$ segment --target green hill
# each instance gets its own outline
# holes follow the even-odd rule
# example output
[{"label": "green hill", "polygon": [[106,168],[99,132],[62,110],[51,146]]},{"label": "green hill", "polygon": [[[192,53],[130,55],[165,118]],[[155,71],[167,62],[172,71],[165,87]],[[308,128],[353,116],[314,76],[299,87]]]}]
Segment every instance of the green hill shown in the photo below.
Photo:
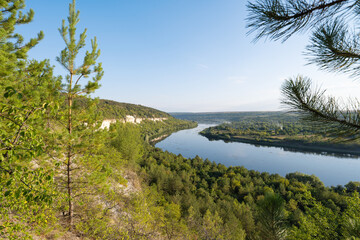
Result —
[{"label": "green hill", "polygon": [[103,114],[105,118],[115,119],[119,118],[123,118],[127,115],[130,115],[135,117],[148,118],[173,118],[167,113],[163,112],[156,109],[140,105],[127,103],[122,103],[110,100],[100,99],[98,104],[98,108]]}]

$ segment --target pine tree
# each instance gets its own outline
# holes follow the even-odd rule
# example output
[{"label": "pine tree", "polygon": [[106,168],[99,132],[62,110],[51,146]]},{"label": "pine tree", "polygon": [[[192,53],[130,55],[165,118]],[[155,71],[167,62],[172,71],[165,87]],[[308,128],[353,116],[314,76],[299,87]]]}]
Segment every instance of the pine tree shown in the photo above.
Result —
[{"label": "pine tree", "polygon": [[33,19],[34,13],[31,9],[27,14],[20,11],[26,6],[23,0],[0,1],[0,127],[0,238],[12,239],[16,238],[23,239],[28,237],[27,231],[35,222],[37,227],[44,224],[53,217],[50,206],[54,195],[52,186],[53,178],[53,170],[37,166],[37,162],[44,154],[44,141],[43,137],[46,131],[45,115],[55,105],[53,97],[60,85],[58,79],[53,77],[52,68],[47,60],[41,61],[29,60],[26,53],[37,44],[44,37],[42,32],[25,44],[20,34],[14,33],[17,25],[29,23]]},{"label": "pine tree", "polygon": [[[320,69],[335,72],[347,73],[354,77],[358,77],[360,60],[360,38],[354,23],[360,19],[360,2],[355,0],[316,0],[312,1],[304,0],[293,1],[289,0],[258,0],[254,2],[248,2],[248,23],[249,33],[256,33],[255,40],[266,38],[285,41],[294,34],[310,30],[311,34],[310,42],[306,49],[310,64],[317,64]],[[345,105],[340,103],[336,98],[325,95],[325,91],[320,89],[313,89],[311,79],[299,75],[295,79],[291,78],[287,79],[282,87],[283,103],[292,110],[300,113],[305,120],[321,125],[324,129],[335,129],[331,132],[334,136],[343,137],[351,141],[360,137],[360,118],[359,103],[355,98]]]},{"label": "pine tree", "polygon": [[27,52],[32,48],[37,45],[39,41],[44,37],[43,32],[39,32],[37,37],[33,38],[29,42],[25,43],[23,38],[21,35],[14,32],[16,26],[26,24],[31,22],[34,16],[34,11],[32,10],[24,14],[21,10],[25,8],[25,0],[6,0],[0,2],[0,10],[1,8],[0,17],[0,75],[2,78],[0,83],[3,87],[4,85],[2,84],[10,82],[8,80],[20,67],[24,67],[27,57]]},{"label": "pine tree", "polygon": [[286,228],[285,223],[286,219],[285,214],[285,202],[279,195],[272,193],[266,193],[264,198],[258,201],[257,205],[258,213],[257,217],[260,224],[260,228],[259,230],[261,238],[271,240],[277,240],[286,239]]},{"label": "pine tree", "polygon": [[[81,147],[83,147],[86,137],[93,137],[96,122],[90,115],[95,113],[86,107],[93,102],[89,99],[89,94],[99,88],[99,82],[103,75],[103,71],[100,63],[96,65],[96,61],[100,55],[100,51],[97,46],[96,37],[91,42],[91,51],[86,51],[82,64],[77,67],[76,60],[80,50],[85,46],[86,34],[86,28],[80,35],[78,40],[76,40],[76,26],[79,21],[79,12],[75,8],[75,0],[70,4],[69,9],[68,26],[63,19],[62,26],[59,31],[66,46],[57,59],[58,62],[65,68],[68,73],[65,86],[63,90],[66,97],[66,113],[64,113],[66,120],[66,127],[65,160],[65,186],[67,198],[67,216],[70,229],[73,225],[74,207],[74,199],[76,196],[74,192],[75,185],[78,190],[84,183],[76,182],[79,178],[80,172],[76,176],[76,171],[80,165],[80,159],[84,156],[81,152]],[[91,80],[86,84],[81,84],[82,79],[94,74]],[[91,150],[91,144],[85,147]]]}]

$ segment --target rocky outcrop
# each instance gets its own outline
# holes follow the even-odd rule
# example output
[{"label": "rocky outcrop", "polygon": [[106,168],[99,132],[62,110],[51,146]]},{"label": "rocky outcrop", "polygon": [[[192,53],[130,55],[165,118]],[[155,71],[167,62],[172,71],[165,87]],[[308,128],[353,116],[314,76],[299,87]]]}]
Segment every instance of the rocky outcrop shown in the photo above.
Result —
[{"label": "rocky outcrop", "polygon": [[129,115],[128,114],[125,118],[121,119],[107,119],[103,120],[102,124],[100,127],[100,129],[104,129],[106,128],[108,129],[112,123],[120,122],[125,123],[130,123],[139,124],[143,121],[147,120],[150,121],[155,121],[153,122],[159,121],[163,121],[169,119],[164,117],[162,118],[139,118]]},{"label": "rocky outcrop", "polygon": [[107,128],[107,130],[110,126],[110,124],[115,123],[116,123],[116,119],[105,119],[104,121],[103,119],[102,125],[101,123],[100,129],[104,129]]}]

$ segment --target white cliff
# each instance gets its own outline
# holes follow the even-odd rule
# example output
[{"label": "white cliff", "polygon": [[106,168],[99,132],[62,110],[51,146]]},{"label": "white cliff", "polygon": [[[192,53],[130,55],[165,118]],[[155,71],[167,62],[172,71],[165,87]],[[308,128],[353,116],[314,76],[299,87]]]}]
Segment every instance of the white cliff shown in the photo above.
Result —
[{"label": "white cliff", "polygon": [[103,120],[102,125],[101,123],[100,129],[104,129],[106,128],[108,129],[112,123],[120,122],[124,123],[128,123],[139,124],[143,121],[147,120],[150,121],[155,121],[153,122],[159,121],[163,121],[169,119],[167,118],[137,118],[133,116],[129,115],[126,115],[125,118],[121,119],[107,119]]}]

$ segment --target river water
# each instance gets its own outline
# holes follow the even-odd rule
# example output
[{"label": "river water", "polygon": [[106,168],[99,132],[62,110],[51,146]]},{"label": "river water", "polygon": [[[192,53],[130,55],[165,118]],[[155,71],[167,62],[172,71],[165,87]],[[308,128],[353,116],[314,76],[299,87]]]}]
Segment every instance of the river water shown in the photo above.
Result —
[{"label": "river water", "polygon": [[208,158],[211,161],[224,164],[226,166],[243,166],[250,170],[254,170],[262,172],[277,173],[284,177],[288,173],[299,172],[311,175],[312,174],[316,175],[327,186],[345,185],[350,181],[360,181],[360,158],[352,156],[346,157],[312,153],[308,153],[287,151],[282,148],[276,147],[267,147],[257,146],[250,144],[236,142],[232,143],[226,143],[222,140],[214,141],[210,141],[205,137],[198,134],[201,130],[213,125],[208,124],[199,124],[197,128],[177,132],[155,145],[162,149],[191,159],[197,155],[204,159]]}]

